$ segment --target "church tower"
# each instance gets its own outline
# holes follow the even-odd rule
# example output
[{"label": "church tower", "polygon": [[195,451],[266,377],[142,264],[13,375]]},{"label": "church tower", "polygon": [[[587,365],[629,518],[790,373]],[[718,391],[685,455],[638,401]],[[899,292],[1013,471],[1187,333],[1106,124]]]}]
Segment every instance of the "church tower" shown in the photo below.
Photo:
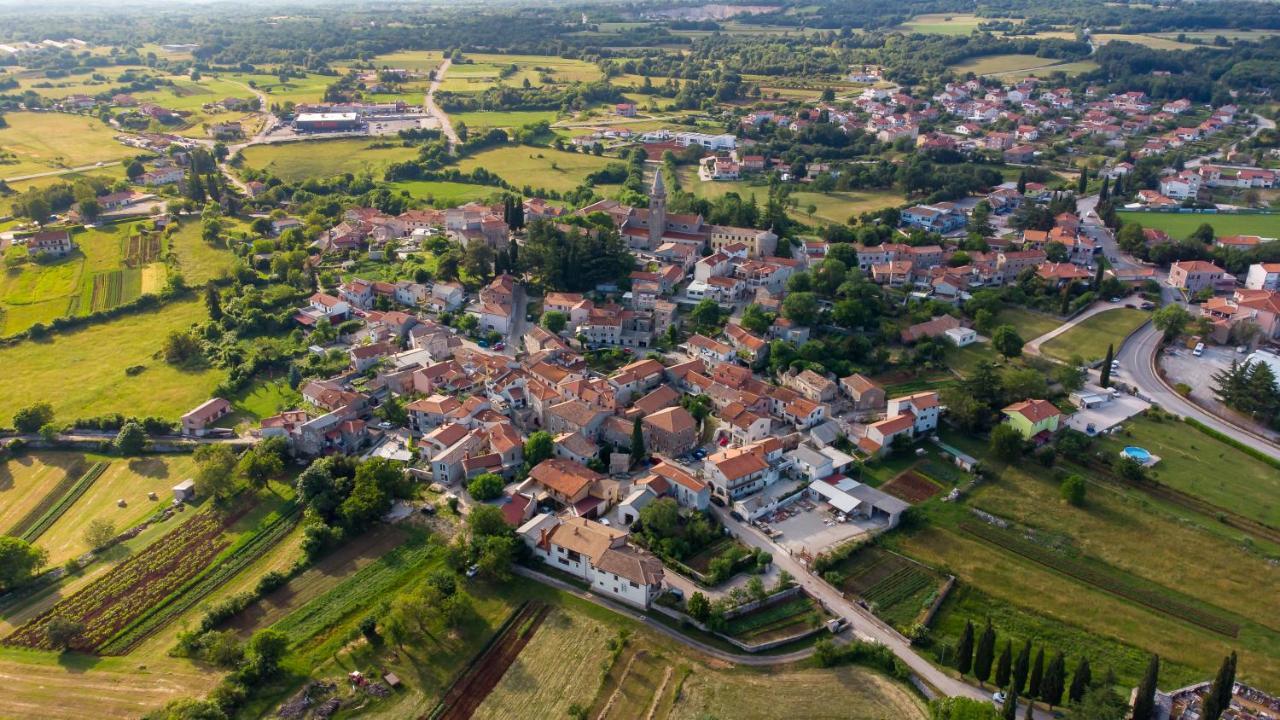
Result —
[{"label": "church tower", "polygon": [[666,225],[666,193],[662,169],[660,167],[656,170],[650,194],[648,224],[650,249],[654,249],[661,245]]}]

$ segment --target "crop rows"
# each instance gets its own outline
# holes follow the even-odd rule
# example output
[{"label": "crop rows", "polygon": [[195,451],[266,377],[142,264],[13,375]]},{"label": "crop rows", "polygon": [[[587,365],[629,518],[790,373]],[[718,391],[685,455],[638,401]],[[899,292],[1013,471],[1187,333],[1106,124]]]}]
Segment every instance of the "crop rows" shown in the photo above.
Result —
[{"label": "crop rows", "polygon": [[221,535],[232,518],[225,518],[211,512],[203,512],[176,528],[83,589],[23,625],[6,639],[6,643],[40,649],[53,649],[46,635],[46,627],[52,618],[61,617],[82,623],[85,629],[70,645],[76,650],[94,652],[117,633],[204,569],[229,544]]},{"label": "crop rows", "polygon": [[1011,533],[986,524],[965,522],[960,525],[961,529],[985,541],[1101,590],[1140,604],[1158,612],[1180,619],[1214,632],[1231,637],[1238,636],[1239,625],[1226,618],[1198,608],[1171,596],[1168,590],[1154,586],[1141,579],[1126,576],[1119,571],[1109,571],[1088,562],[1068,557],[1022,539]]},{"label": "crop rows", "polygon": [[144,233],[131,236],[128,241],[128,248],[126,254],[126,262],[130,268],[137,268],[155,261],[159,259],[161,247],[160,235],[156,233]]},{"label": "crop rows", "polygon": [[809,597],[802,595],[793,599],[762,609],[752,611],[744,615],[729,621],[729,632],[735,636],[741,636],[768,629],[780,623],[789,624],[814,609],[814,604]]},{"label": "crop rows", "polygon": [[295,526],[300,516],[295,506],[232,550],[230,554],[215,566],[189,581],[184,587],[180,588],[167,600],[157,604],[101,646],[100,650],[103,655],[124,655],[148,637],[161,629],[178,616],[192,607],[271,549]]},{"label": "crop rows", "polygon": [[[87,490],[102,474],[109,464],[105,462],[97,462],[69,486],[65,487],[67,480],[60,482],[53,492],[49,493],[15,528],[14,532],[22,528],[19,538],[32,543],[59,519]],[[68,479],[75,477],[68,474]]]},{"label": "crop rows", "polygon": [[926,573],[913,566],[907,565],[900,568],[891,575],[875,585],[862,594],[863,598],[883,608],[888,608],[908,598],[925,587],[933,584],[934,580]]},{"label": "crop rows", "polygon": [[90,312],[100,312],[122,304],[124,292],[124,273],[120,270],[114,270],[100,273],[94,275],[91,307]]}]

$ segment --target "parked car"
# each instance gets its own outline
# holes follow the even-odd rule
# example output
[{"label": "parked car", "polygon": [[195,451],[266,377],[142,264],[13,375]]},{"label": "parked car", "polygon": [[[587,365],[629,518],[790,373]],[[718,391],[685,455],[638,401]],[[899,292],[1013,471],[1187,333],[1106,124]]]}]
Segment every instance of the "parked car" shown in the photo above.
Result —
[{"label": "parked car", "polygon": [[465,575],[469,578],[475,577],[478,573],[479,569],[477,564],[474,564],[467,568]]},{"label": "parked car", "polygon": [[492,348],[496,351],[500,351],[504,350],[506,346],[504,342],[497,342]]},{"label": "parked car", "polygon": [[1195,348],[1193,350],[1192,355],[1196,357],[1202,356],[1206,345],[1202,342],[1196,344]]},{"label": "parked car", "polygon": [[999,705],[1003,705],[1006,700],[1006,694],[1002,691],[997,691],[992,694],[992,701]]}]

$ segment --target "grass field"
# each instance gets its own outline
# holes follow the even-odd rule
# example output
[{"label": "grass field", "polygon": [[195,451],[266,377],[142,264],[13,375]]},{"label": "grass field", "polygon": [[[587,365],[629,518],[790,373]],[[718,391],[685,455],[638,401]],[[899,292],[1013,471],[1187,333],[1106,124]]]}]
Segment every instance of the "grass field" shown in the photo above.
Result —
[{"label": "grass field", "polygon": [[[85,468],[83,456],[76,454],[49,452],[35,452],[0,462],[0,534],[10,534],[16,524],[37,506],[69,476],[73,476]],[[8,425],[8,418],[2,418],[0,423]]]},{"label": "grass field", "polygon": [[580,185],[588,174],[607,165],[611,159],[584,154],[565,152],[547,148],[533,148],[525,146],[504,146],[466,157],[458,165],[465,173],[479,167],[483,167],[497,174],[516,187],[529,185],[535,188],[559,191],[569,191]]},{"label": "grass field", "polygon": [[592,683],[583,680],[596,678],[601,658],[607,654],[607,641],[616,635],[616,630],[593,618],[556,608],[547,616],[532,639],[505,673],[502,679],[476,711],[474,717],[492,720],[522,720],[535,707],[543,717],[566,717],[571,705],[589,706],[596,689]]},{"label": "grass field", "polygon": [[[1273,467],[1184,423],[1168,421],[1157,422],[1140,415],[1125,422],[1123,434],[1103,439],[1102,444],[1108,451],[1119,452],[1124,446],[1133,445],[1145,448],[1162,459],[1152,470],[1159,482],[1229,510],[1275,527],[1280,527],[1280,473]],[[1213,471],[1207,471],[1206,465],[1212,465]]]},{"label": "grass field", "polygon": [[0,130],[0,146],[15,155],[18,163],[0,166],[3,177],[10,178],[60,169],[118,160],[138,152],[117,142],[113,138],[116,132],[96,118],[58,113],[15,112],[4,115],[8,126]]},{"label": "grass field", "polygon": [[1256,30],[1222,29],[1212,30],[1164,33],[1151,33],[1151,36],[1177,41],[1180,35],[1189,40],[1200,40],[1210,44],[1215,38],[1220,36],[1232,41],[1241,40],[1257,42],[1277,37],[1280,33],[1275,30],[1260,29]]},{"label": "grass field", "polygon": [[919,14],[901,25],[897,29],[904,32],[913,33],[954,35],[967,35],[976,31],[979,24],[994,19],[988,18],[981,18],[971,14],[947,13]]},{"label": "grass field", "polygon": [[543,121],[555,122],[560,114],[555,111],[534,111],[486,111],[453,113],[449,115],[451,121],[455,126],[459,123],[464,123],[470,131],[486,128],[516,128]]},{"label": "grass field", "polygon": [[[211,279],[219,277],[229,272],[234,262],[234,255],[226,247],[211,245],[204,241],[201,235],[201,224],[190,219],[181,223],[178,228],[169,238],[170,248],[176,257],[185,280],[192,286],[202,285]],[[223,222],[235,226],[235,221],[229,218]]]},{"label": "grass field", "polygon": [[[549,56],[468,53],[462,62],[453,62],[441,85],[441,90],[450,92],[471,93],[481,92],[499,84],[515,87],[522,85],[526,80],[535,87],[547,85],[543,78],[549,79],[551,85],[562,85],[574,82],[588,82],[600,79],[602,74],[598,67],[586,61]],[[514,65],[516,70],[505,77],[500,77],[504,70]]]},{"label": "grass field", "polygon": [[453,207],[475,200],[480,200],[503,191],[496,187],[444,181],[401,181],[388,184],[389,189],[396,193],[407,191],[412,197],[425,200],[438,207]]},{"label": "grass field", "polygon": [[[277,75],[263,74],[231,73],[223,76],[228,80],[250,85],[268,95],[270,102],[281,104],[286,102],[303,103],[319,102],[323,98],[325,87],[336,80],[332,76],[310,74],[303,78],[291,78],[282,83]],[[238,97],[246,97],[249,91],[238,87],[233,96]]]},{"label": "grass field", "polygon": [[1176,239],[1183,239],[1190,236],[1200,225],[1206,223],[1212,226],[1217,236],[1241,235],[1256,235],[1273,238],[1280,237],[1280,214],[1216,214],[1121,212],[1119,216],[1125,223],[1134,222],[1145,228],[1160,229]]},{"label": "grass field", "polygon": [[[804,222],[819,223],[844,224],[853,216],[863,213],[903,204],[901,194],[891,191],[870,191],[821,192],[797,191],[790,193],[797,205],[789,212],[792,216]],[[768,197],[768,185],[748,180],[702,182],[693,168],[684,168],[679,175],[683,188],[699,196],[714,199],[733,192],[747,201],[754,193],[758,202],[763,203]],[[814,212],[811,217],[808,213],[808,205],[814,205]]]},{"label": "grass field", "polygon": [[789,717],[821,719],[876,720],[883,718],[907,719],[927,717],[922,703],[907,691],[882,676],[858,667],[843,667],[829,670],[709,671],[696,670],[684,681],[679,699],[669,717],[673,720],[691,720],[695,718],[738,718],[742,720],[777,718],[782,708]]},{"label": "grass field", "polygon": [[380,180],[381,170],[387,165],[416,157],[416,149],[399,146],[371,149],[369,139],[340,139],[338,140],[310,141],[252,146],[243,151],[245,162],[250,167],[266,170],[288,182],[314,177],[328,177],[344,173],[372,172]]},{"label": "grass field", "polygon": [[1041,347],[1042,354],[1061,361],[1068,361],[1074,356],[1080,356],[1087,362],[1103,359],[1109,345],[1117,349],[1126,337],[1149,319],[1151,313],[1131,308],[1116,308],[1091,316],[1069,330],[1046,342]]},{"label": "grass field", "polygon": [[1110,42],[1119,41],[1132,43],[1145,46],[1157,50],[1187,50],[1206,46],[1179,42],[1177,40],[1155,35],[1135,34],[1114,34],[1102,33],[1091,36],[1098,45],[1104,45]]},{"label": "grass field", "polygon": [[[1138,649],[1135,653],[1117,654],[1115,670],[1122,683],[1133,683],[1141,673],[1145,652],[1156,652],[1179,666],[1209,675],[1225,653],[1237,649],[1254,682],[1273,685],[1280,676],[1280,642],[1269,600],[1280,590],[1280,580],[1266,559],[1240,543],[1236,533],[1211,532],[1195,522],[1185,522],[1140,495],[1122,493],[1104,485],[1091,485],[1085,508],[1074,508],[1060,501],[1056,484],[1045,469],[1027,465],[998,468],[999,480],[980,486],[966,502],[1035,530],[1037,536],[1069,558],[1081,555],[1154,586],[1176,589],[1197,606],[1227,617],[1242,626],[1237,638],[1229,638],[1121,598],[1094,585],[1072,579],[958,529],[958,524],[972,518],[963,506],[937,504],[926,506],[927,527],[900,539],[901,549],[932,566],[943,567],[992,600],[992,605],[1008,604],[1008,612],[1036,616],[1038,624],[1056,625],[1053,633],[1063,639],[1057,649],[1076,654],[1101,640]],[[971,453],[984,454],[978,443],[948,436],[947,441]],[[938,633],[954,642],[952,625],[942,627]],[[1200,465],[1200,473],[1214,473],[1207,461]],[[1212,524],[1213,518],[1201,517],[1199,523]]]},{"label": "grass field", "polygon": [[[114,412],[143,416],[156,415],[174,419],[207,399],[212,389],[223,377],[222,371],[209,369],[192,371],[178,369],[155,357],[166,335],[172,330],[185,328],[207,316],[202,300],[194,299],[168,304],[160,309],[128,315],[114,320],[55,335],[40,342],[28,341],[0,348],[0,366],[6,369],[6,382],[0,384],[0,418],[10,418],[15,410],[40,400],[51,402],[60,421]],[[133,376],[125,374],[126,367],[142,365],[146,370]],[[103,362],[103,348],[111,349],[111,362]]]},{"label": "grass field", "polygon": [[[85,466],[99,461],[110,462],[105,471],[71,507],[35,543],[49,552],[49,565],[59,565],[90,550],[83,538],[84,529],[95,519],[108,519],[121,532],[137,524],[162,508],[172,497],[172,486],[192,476],[194,465],[189,455],[159,455],[127,460],[93,455],[84,455]],[[160,500],[152,501],[147,499],[148,492],[155,492]],[[117,500],[126,500],[126,507],[117,507]]]},{"label": "grass field", "polygon": [[1041,74],[1048,74],[1055,71],[1060,71],[1072,74],[1096,68],[1096,64],[1087,62],[1073,63],[1064,63],[1060,60],[1052,58],[1044,58],[1027,54],[1009,54],[1005,55],[994,55],[970,59],[949,67],[952,71],[962,74],[970,72],[979,75],[1025,74],[1034,71]]}]

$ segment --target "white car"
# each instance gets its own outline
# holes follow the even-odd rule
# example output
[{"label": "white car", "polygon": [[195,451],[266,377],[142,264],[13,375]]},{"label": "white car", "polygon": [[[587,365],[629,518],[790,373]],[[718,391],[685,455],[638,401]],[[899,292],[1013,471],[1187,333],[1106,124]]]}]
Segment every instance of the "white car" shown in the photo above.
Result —
[{"label": "white car", "polygon": [[1004,704],[1006,700],[1006,694],[1002,691],[997,691],[992,694],[992,699],[993,703],[1000,705]]}]

